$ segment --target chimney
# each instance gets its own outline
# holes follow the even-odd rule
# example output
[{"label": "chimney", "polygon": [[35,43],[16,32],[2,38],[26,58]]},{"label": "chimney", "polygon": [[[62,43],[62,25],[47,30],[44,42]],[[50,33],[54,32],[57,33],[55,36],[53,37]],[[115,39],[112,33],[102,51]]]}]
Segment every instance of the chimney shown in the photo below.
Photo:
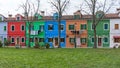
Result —
[{"label": "chimney", "polygon": [[81,14],[80,10],[76,10],[78,11],[74,12],[74,15],[81,15]]},{"label": "chimney", "polygon": [[41,11],[41,16],[44,16],[45,14],[45,12],[43,11]]},{"label": "chimney", "polygon": [[8,17],[11,18],[12,16],[12,14],[9,14]]},{"label": "chimney", "polygon": [[[82,14],[80,10],[76,10],[78,11],[74,12],[75,20],[77,15],[78,20],[80,18],[82,18]],[[78,16],[79,16],[79,17],[78,18]]]},{"label": "chimney", "polygon": [[118,8],[116,9],[118,14],[120,13],[120,8]]}]

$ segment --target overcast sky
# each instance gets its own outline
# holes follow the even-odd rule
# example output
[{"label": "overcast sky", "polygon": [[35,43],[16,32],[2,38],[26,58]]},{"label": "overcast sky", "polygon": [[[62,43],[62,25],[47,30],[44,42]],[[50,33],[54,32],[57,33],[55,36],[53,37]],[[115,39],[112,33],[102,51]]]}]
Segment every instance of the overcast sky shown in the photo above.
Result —
[{"label": "overcast sky", "polygon": [[[3,1],[5,0],[0,0],[0,14],[1,14],[7,17],[9,13],[10,14],[14,15],[18,13],[22,14],[23,13],[22,9],[17,10],[19,9],[18,8],[20,5],[21,4],[25,2],[25,0],[7,0]],[[40,10],[41,10],[45,11],[47,15],[51,15],[53,11],[53,9],[51,9],[51,7],[48,2],[50,0],[41,0]],[[80,4],[80,0],[71,0],[71,5],[70,5],[68,10],[69,12],[65,14],[73,14],[73,12],[74,12],[79,9],[77,8],[79,7],[75,7],[78,6]],[[114,10],[115,12],[115,8],[113,8],[112,11]],[[34,0],[29,0],[32,1]],[[82,1],[83,0],[81,0],[81,1]]]}]

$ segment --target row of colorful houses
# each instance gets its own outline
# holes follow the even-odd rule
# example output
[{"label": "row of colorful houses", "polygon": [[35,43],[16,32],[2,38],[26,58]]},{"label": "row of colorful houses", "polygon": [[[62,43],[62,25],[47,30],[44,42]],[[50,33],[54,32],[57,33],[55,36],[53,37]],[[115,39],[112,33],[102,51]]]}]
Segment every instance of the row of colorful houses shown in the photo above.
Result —
[{"label": "row of colorful houses", "polygon": [[[35,46],[35,42],[39,42],[42,45],[46,44],[44,43],[49,43],[51,47],[58,47],[58,24],[57,20],[56,20],[51,16],[45,16],[41,19],[37,20],[29,21],[24,20],[24,18],[22,15],[18,14],[14,17],[11,17],[11,15],[7,18],[6,18],[2,15],[0,15],[0,21],[1,19],[0,26],[0,39],[2,42],[2,43],[7,39],[11,40],[11,46],[16,46],[14,45],[18,44],[22,46],[26,46],[30,45],[30,47],[31,47]],[[60,26],[60,46],[63,48],[74,48],[76,43],[76,47],[83,48],[89,47],[93,47],[94,45],[94,35],[92,22],[91,17],[90,15],[83,15],[78,11],[77,10],[76,14],[72,15],[63,16]],[[116,45],[120,45],[120,20],[119,13],[115,13],[111,14],[106,14],[103,20],[101,20],[97,27],[97,46],[101,48],[104,47],[112,48],[113,47]],[[30,21],[32,23],[29,25]]]}]

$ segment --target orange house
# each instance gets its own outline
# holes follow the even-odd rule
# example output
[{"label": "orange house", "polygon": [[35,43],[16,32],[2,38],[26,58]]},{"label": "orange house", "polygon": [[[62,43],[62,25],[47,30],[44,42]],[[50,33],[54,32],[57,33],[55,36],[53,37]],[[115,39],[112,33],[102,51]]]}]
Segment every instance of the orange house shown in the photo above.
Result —
[{"label": "orange house", "polygon": [[66,48],[72,48],[77,47],[78,48],[82,47],[83,48],[87,47],[87,20],[66,20]]}]

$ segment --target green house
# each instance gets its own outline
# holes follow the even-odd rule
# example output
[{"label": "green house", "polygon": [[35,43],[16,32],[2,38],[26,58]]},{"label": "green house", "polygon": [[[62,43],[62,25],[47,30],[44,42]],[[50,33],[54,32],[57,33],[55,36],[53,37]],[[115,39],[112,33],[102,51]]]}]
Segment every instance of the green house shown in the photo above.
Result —
[{"label": "green house", "polygon": [[[44,45],[44,39],[45,35],[44,26],[45,22],[41,20],[37,21],[36,21],[29,23],[28,21],[26,24],[26,43],[27,47],[30,43],[30,47],[31,47],[35,46],[35,42],[39,42],[39,43],[41,46]],[[29,26],[30,26],[30,27],[29,28]],[[29,31],[29,29],[30,29],[30,30]]]},{"label": "green house", "polygon": [[[109,47],[109,39],[110,25],[110,21],[108,20],[101,20],[99,24],[98,24],[96,29],[97,41],[97,47]],[[92,22],[92,20],[88,20],[88,47],[93,47],[94,45],[94,32]]]}]

